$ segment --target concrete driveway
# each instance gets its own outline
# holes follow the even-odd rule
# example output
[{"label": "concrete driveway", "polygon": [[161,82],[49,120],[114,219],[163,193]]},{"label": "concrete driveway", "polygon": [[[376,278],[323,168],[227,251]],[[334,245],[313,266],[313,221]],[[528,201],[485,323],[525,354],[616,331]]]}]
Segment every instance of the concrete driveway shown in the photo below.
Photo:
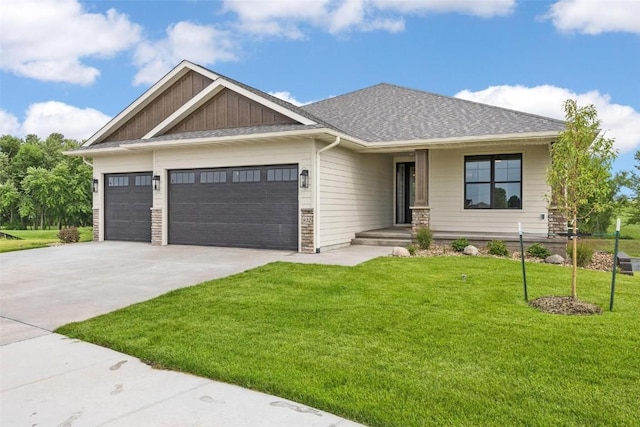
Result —
[{"label": "concrete driveway", "polygon": [[174,425],[179,426],[356,426],[356,424],[327,413],[276,397],[180,373],[152,369],[135,358],[91,344],[68,339],[51,331],[64,324],[85,319],[155,297],[174,289],[237,273],[274,261],[352,265],[390,253],[390,248],[355,246],[319,254],[309,255],[288,252],[225,248],[178,246],[155,247],[147,244],[119,242],[77,244],[0,254],[0,377],[1,425],[76,426]]}]

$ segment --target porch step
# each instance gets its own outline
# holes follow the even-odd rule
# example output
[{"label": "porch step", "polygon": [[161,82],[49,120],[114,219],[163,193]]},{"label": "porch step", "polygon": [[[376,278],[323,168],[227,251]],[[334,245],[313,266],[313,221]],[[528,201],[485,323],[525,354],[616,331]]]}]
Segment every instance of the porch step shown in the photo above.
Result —
[{"label": "porch step", "polygon": [[381,246],[398,246],[407,247],[411,242],[411,229],[407,227],[392,227],[388,228],[359,232],[355,234],[355,238],[351,240],[351,244],[356,245]]},{"label": "porch step", "polygon": [[376,238],[355,238],[351,240],[351,245],[381,246],[399,246],[404,247],[408,246],[411,242],[410,238],[404,239],[377,238]]},{"label": "porch step", "polygon": [[633,276],[633,265],[632,260],[625,252],[619,251],[617,257],[618,265],[620,269],[620,273]]}]

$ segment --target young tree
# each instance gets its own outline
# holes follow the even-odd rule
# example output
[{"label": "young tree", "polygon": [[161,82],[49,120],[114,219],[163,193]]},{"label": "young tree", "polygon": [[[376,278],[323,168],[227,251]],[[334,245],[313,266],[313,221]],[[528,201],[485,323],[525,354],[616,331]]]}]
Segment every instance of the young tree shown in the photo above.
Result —
[{"label": "young tree", "polygon": [[575,100],[568,99],[563,104],[566,121],[566,129],[560,133],[557,141],[551,145],[551,165],[547,172],[547,181],[551,188],[551,199],[556,208],[566,216],[573,232],[573,266],[571,292],[572,298],[577,298],[577,243],[578,221],[583,221],[595,212],[601,212],[612,202],[609,197],[610,189],[611,165],[616,156],[613,146],[613,140],[605,138],[601,130],[596,108],[592,105],[580,107]]},{"label": "young tree", "polygon": [[635,168],[637,172],[631,171],[626,174],[626,179],[625,186],[632,190],[629,204],[630,208],[630,215],[628,219],[628,224],[640,224],[640,150],[636,151],[634,158],[635,158],[636,162]]}]

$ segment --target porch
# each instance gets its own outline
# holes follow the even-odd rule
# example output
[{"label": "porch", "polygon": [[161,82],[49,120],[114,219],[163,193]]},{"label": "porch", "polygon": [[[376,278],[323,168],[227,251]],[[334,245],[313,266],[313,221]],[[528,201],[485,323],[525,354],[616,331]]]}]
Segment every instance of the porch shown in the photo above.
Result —
[{"label": "porch", "polygon": [[[487,243],[492,240],[503,240],[510,251],[519,251],[520,247],[520,241],[517,233],[505,233],[495,232],[491,233],[438,231],[432,230],[434,243],[444,245],[449,245],[455,240],[461,238],[466,238],[470,244],[479,248],[486,247]],[[409,226],[396,226],[379,229],[360,232],[356,233],[354,238],[351,242],[352,245],[394,246],[401,246],[405,247],[411,243],[412,239],[412,228]],[[549,249],[551,253],[560,255],[566,258],[566,249],[567,239],[562,237],[551,238],[544,234],[525,234],[523,238],[525,249],[535,243],[540,243]]]}]

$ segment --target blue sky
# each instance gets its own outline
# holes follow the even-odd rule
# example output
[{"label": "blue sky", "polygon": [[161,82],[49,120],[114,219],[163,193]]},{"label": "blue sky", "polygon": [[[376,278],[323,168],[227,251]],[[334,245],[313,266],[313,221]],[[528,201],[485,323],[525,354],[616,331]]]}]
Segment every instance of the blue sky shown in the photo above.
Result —
[{"label": "blue sky", "polygon": [[614,169],[633,169],[633,154],[640,145],[640,0],[563,0],[541,1],[493,0],[249,0],[206,1],[8,0],[0,2],[0,134],[22,135],[33,133],[43,137],[54,131],[76,139],[86,139],[184,58],[295,103],[305,103],[386,82],[562,119],[562,101],[568,98],[595,105],[608,135],[615,138],[620,153]]}]

